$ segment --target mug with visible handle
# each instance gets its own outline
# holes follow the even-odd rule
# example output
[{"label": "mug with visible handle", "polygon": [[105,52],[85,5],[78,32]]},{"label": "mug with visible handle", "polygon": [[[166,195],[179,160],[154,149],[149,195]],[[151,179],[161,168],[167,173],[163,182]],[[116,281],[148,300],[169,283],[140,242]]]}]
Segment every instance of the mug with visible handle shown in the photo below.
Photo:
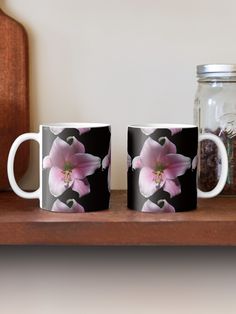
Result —
[{"label": "mug with visible handle", "polygon": [[[222,141],[214,134],[206,133],[198,136],[198,127],[194,125],[170,124],[153,124],[149,125],[132,125],[128,127],[128,208],[145,212],[168,212],[187,211],[197,208],[197,197],[204,198],[210,198],[219,194],[223,189],[227,179],[228,169],[228,161],[226,149]],[[206,192],[200,190],[197,186],[197,165],[198,143],[204,140],[211,140],[217,145],[221,158],[221,174],[218,182],[213,190]]]},{"label": "mug with visible handle", "polygon": [[[30,199],[40,199],[40,208],[55,212],[80,212],[97,211],[109,208],[110,188],[110,163],[111,159],[110,138],[111,136],[110,125],[97,123],[57,123],[59,124],[41,125],[39,133],[26,133],[19,136],[12,145],[9,153],[7,166],[9,182],[14,192],[20,197]],[[14,163],[15,155],[20,144],[28,140],[34,140],[39,143],[40,177],[40,184],[38,189],[33,192],[27,192],[22,190],[18,185],[15,179],[14,170]]]}]

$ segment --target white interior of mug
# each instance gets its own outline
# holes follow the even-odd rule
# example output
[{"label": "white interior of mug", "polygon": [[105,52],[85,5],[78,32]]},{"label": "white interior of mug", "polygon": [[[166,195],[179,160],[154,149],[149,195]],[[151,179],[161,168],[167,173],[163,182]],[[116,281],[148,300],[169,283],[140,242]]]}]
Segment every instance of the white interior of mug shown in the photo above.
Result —
[{"label": "white interior of mug", "polygon": [[87,123],[81,122],[83,123],[72,122],[68,122],[70,123],[55,123],[43,124],[42,127],[47,127],[52,128],[50,127],[57,128],[92,128],[105,127],[109,127],[110,125],[111,124],[101,123]]},{"label": "white interior of mug", "polygon": [[148,128],[162,129],[183,128],[192,128],[197,127],[196,125],[186,124],[165,124],[167,123],[160,124],[152,123],[150,124],[140,124],[130,125],[127,127],[134,128],[143,128],[141,129]]}]

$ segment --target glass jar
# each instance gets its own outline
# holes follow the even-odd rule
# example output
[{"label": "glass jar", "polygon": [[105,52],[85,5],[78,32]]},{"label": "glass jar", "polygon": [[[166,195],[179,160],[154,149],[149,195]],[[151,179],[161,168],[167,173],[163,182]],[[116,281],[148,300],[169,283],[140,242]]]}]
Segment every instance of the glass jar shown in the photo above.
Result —
[{"label": "glass jar", "polygon": [[[236,195],[236,65],[230,64],[208,64],[206,65],[198,65],[197,68],[198,86],[195,98],[194,113],[194,122],[199,128],[199,133],[209,132],[215,134],[220,137],[225,145],[227,151],[229,162],[229,171],[227,181],[224,189],[221,194],[226,195]],[[201,152],[199,163],[198,183],[200,188],[205,191],[211,190],[216,185],[221,169],[221,161],[218,155],[217,147],[211,141],[203,141],[200,148]]]}]

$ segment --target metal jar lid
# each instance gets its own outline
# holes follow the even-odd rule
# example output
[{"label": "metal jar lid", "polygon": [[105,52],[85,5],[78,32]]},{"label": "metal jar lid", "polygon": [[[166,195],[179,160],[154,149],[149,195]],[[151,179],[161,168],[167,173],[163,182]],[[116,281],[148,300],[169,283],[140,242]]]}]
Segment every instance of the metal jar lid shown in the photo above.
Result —
[{"label": "metal jar lid", "polygon": [[236,76],[236,64],[206,64],[202,65],[197,65],[197,77],[201,78],[214,77],[229,77]]}]

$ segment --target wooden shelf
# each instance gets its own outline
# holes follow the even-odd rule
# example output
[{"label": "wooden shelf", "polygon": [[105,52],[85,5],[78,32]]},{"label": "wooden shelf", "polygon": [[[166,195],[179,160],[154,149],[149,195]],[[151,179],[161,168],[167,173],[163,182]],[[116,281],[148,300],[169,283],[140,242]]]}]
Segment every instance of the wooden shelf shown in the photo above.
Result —
[{"label": "wooden shelf", "polygon": [[27,200],[19,198],[11,192],[2,192],[0,195],[0,244],[75,245],[236,245],[236,198],[217,198],[205,200],[199,200],[198,209],[193,211],[173,214],[153,214],[137,212],[127,209],[126,204],[126,191],[113,191],[111,201],[111,209],[106,211],[81,214],[67,214],[47,212],[39,208],[37,200]]}]

